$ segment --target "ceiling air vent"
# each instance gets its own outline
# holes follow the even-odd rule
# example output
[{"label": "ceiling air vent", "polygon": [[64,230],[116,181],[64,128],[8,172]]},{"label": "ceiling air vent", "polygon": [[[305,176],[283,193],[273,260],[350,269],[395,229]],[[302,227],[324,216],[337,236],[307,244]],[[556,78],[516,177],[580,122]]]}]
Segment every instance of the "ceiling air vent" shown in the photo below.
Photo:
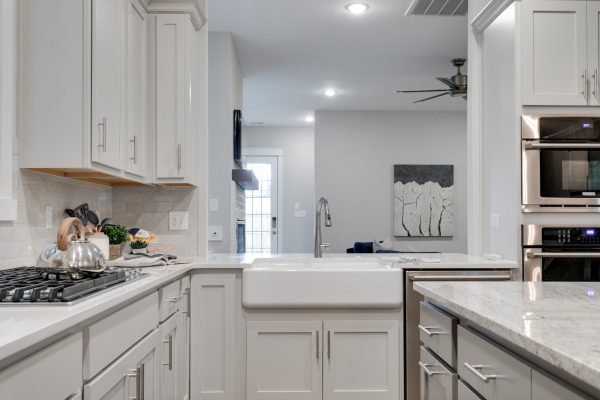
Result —
[{"label": "ceiling air vent", "polygon": [[468,6],[468,0],[412,0],[412,1],[407,10],[405,15],[410,16],[410,15],[429,16],[464,16],[467,14]]}]

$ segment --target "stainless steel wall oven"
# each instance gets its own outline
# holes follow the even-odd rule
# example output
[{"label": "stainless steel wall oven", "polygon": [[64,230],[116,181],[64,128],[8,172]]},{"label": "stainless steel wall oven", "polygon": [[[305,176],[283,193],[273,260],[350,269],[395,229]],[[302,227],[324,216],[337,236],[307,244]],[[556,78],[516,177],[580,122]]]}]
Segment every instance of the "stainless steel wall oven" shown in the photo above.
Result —
[{"label": "stainless steel wall oven", "polygon": [[581,226],[531,225],[522,225],[523,258],[523,277],[525,281],[577,281],[581,282],[600,281],[600,227]]},{"label": "stainless steel wall oven", "polygon": [[522,203],[524,211],[600,211],[600,117],[546,116],[527,115],[522,117]]}]

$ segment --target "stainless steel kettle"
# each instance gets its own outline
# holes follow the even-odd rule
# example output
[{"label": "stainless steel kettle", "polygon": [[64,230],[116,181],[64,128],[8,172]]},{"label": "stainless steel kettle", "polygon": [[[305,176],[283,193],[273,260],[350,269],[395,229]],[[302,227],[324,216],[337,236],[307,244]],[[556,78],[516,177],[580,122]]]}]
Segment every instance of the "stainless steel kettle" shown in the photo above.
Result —
[{"label": "stainless steel kettle", "polygon": [[[85,229],[81,221],[77,218],[66,218],[61,224],[58,231],[57,240],[57,244],[46,247],[38,259],[37,266],[67,272],[81,271],[86,272],[103,272],[106,268],[106,261],[101,249],[86,239],[85,234]],[[71,228],[74,228],[75,234],[70,232]]]}]

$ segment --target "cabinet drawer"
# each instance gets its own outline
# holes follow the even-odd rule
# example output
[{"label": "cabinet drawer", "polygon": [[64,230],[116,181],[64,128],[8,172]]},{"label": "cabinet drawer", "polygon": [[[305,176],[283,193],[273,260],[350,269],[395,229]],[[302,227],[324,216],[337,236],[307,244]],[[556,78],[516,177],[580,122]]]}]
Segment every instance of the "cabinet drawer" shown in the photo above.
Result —
[{"label": "cabinet drawer", "polygon": [[27,358],[7,368],[0,371],[0,398],[14,400],[49,399],[65,399],[78,392],[82,384],[81,364],[82,356],[82,336],[80,332],[49,346]]},{"label": "cabinet drawer", "polygon": [[179,302],[182,297],[181,280],[177,280],[159,289],[159,321],[162,322],[175,313],[178,309],[181,304]]},{"label": "cabinet drawer", "polygon": [[458,325],[458,374],[464,380],[485,398],[492,399],[531,400],[531,368],[495,345],[482,338],[477,334]]},{"label": "cabinet drawer", "polygon": [[462,380],[458,380],[458,393],[457,400],[481,400],[482,398],[470,389]]},{"label": "cabinet drawer", "polygon": [[454,400],[456,396],[457,374],[446,367],[434,354],[424,347],[420,348],[420,360],[419,365],[421,377],[420,376],[421,388],[421,399],[450,400]]},{"label": "cabinet drawer", "polygon": [[456,369],[456,333],[457,319],[434,307],[421,301],[420,306],[420,314],[419,333],[421,342],[443,360],[452,367]]},{"label": "cabinet drawer", "polygon": [[590,398],[582,394],[574,392],[576,391],[570,388],[542,373],[534,369],[532,372],[532,400],[589,400]]},{"label": "cabinet drawer", "polygon": [[84,329],[84,349],[83,375],[85,380],[93,377],[147,334],[158,326],[158,294],[155,292],[140,300],[91,325]]}]

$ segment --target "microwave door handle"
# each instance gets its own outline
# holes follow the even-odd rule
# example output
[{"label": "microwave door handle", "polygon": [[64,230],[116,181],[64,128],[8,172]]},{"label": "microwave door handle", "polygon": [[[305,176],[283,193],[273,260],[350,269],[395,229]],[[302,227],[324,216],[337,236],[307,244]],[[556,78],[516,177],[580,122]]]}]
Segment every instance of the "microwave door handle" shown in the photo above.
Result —
[{"label": "microwave door handle", "polygon": [[527,252],[527,257],[530,258],[600,258],[600,252],[536,252],[530,251],[532,252]]},{"label": "microwave door handle", "polygon": [[547,149],[584,149],[582,150],[591,149],[600,149],[600,143],[525,143],[524,146],[526,150]]}]

